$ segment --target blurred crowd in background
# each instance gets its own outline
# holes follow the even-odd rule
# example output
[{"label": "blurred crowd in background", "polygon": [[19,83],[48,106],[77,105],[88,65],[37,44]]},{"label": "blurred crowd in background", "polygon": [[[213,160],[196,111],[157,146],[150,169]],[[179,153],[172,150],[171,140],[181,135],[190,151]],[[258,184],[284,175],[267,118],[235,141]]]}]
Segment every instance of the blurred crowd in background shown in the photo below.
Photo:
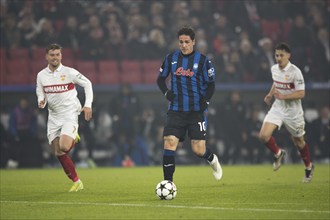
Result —
[{"label": "blurred crowd in background", "polygon": [[[6,52],[0,59],[13,60],[17,59],[11,52],[18,48],[27,49],[32,59],[34,49],[44,48],[50,43],[56,42],[73,52],[71,57],[63,56],[63,64],[68,59],[90,61],[120,62],[130,60],[142,62],[146,60],[158,60],[160,65],[165,55],[177,48],[177,30],[184,25],[191,25],[196,30],[196,49],[210,57],[217,72],[216,80],[220,83],[234,82],[239,83],[271,82],[270,66],[274,64],[273,49],[274,45],[282,41],[288,42],[292,48],[292,62],[302,70],[306,82],[328,82],[330,53],[329,48],[329,1],[323,0],[302,1],[298,0],[240,1],[235,0],[171,1],[129,0],[112,1],[102,0],[93,1],[76,0],[2,0],[0,21],[1,35],[0,47]],[[165,101],[163,106],[142,103],[139,94],[135,92],[129,84],[122,84],[117,93],[108,100],[94,100],[94,119],[88,124],[81,118],[79,131],[82,139],[73,152],[74,161],[79,165],[88,167],[101,166],[130,166],[157,165],[161,163],[163,147],[162,134],[167,107]],[[220,157],[222,164],[245,164],[270,163],[273,157],[257,138],[267,108],[260,99],[250,104],[245,101],[242,93],[238,91],[231,91],[226,99],[219,103],[211,103],[208,115],[208,144]],[[56,159],[51,154],[46,135],[47,111],[37,109],[33,100],[22,96],[17,106],[5,106],[1,102],[1,167],[37,167],[58,166]],[[314,162],[329,162],[329,103],[324,103],[320,106],[315,106],[311,103],[305,103],[306,135]],[[288,150],[287,162],[300,162],[299,156],[285,130],[282,129],[275,134],[279,144]],[[177,151],[178,164],[194,164],[199,163],[185,142]],[[77,69],[83,73],[85,69]]]},{"label": "blurred crowd in background", "polygon": [[[43,48],[51,42],[57,42],[65,48],[71,48],[74,52],[74,58],[80,60],[131,60],[162,59],[165,54],[177,48],[177,30],[184,25],[191,25],[196,30],[196,49],[207,55],[211,58],[218,73],[217,81],[222,82],[262,82],[270,80],[269,67],[274,64],[273,51],[274,45],[281,41],[287,41],[292,47],[292,61],[302,70],[307,81],[328,81],[330,53],[329,48],[329,1],[323,0],[269,0],[265,1],[219,0],[176,0],[170,1],[124,0],[117,1],[101,0],[95,1],[81,0],[1,0],[1,48],[11,49],[18,48],[26,48],[31,51],[39,47]],[[8,53],[7,58],[16,59]]]}]

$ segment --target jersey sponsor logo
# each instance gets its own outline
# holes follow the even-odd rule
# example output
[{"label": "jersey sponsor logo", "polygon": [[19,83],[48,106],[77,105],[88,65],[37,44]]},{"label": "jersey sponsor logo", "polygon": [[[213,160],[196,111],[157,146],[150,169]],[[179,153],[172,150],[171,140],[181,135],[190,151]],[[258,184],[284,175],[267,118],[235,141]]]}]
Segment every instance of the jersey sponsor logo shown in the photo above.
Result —
[{"label": "jersey sponsor logo", "polygon": [[284,83],[282,82],[274,81],[275,88],[283,90],[291,90],[295,88],[295,87],[294,83]]},{"label": "jersey sponsor logo", "polygon": [[43,88],[45,93],[60,93],[69,91],[74,89],[75,87],[73,83],[67,83],[69,84],[58,85],[54,85],[44,86]]},{"label": "jersey sponsor logo", "polygon": [[185,70],[184,71],[183,67],[180,67],[176,70],[175,75],[180,76],[187,76],[192,77],[194,74],[194,72],[189,69]]},{"label": "jersey sponsor logo", "polygon": [[300,85],[303,85],[304,84],[304,80],[302,79],[298,80],[297,79],[297,83]]},{"label": "jersey sponsor logo", "polygon": [[198,69],[198,63],[196,63],[193,65],[193,69],[196,70]]}]

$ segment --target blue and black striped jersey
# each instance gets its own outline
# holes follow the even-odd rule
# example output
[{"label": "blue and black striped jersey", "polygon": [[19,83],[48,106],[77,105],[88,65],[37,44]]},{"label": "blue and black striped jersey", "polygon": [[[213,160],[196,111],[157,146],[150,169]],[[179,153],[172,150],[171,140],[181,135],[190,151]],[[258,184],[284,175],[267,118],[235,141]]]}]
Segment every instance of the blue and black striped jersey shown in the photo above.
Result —
[{"label": "blue and black striped jersey", "polygon": [[175,96],[174,100],[169,104],[169,110],[178,111],[182,111],[186,112],[191,111],[200,111],[200,101],[205,95],[208,83],[215,81],[215,71],[211,62],[208,57],[196,51],[188,55],[183,55],[180,50],[177,50],[167,55],[160,69],[159,77],[166,77],[166,78],[170,75],[171,90],[172,90]]}]

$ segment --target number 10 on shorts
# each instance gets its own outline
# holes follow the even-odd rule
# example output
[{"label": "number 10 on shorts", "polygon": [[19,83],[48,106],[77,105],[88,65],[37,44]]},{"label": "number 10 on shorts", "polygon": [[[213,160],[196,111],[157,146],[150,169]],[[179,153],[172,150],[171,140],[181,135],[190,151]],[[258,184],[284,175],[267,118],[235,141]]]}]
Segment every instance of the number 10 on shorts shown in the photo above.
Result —
[{"label": "number 10 on shorts", "polygon": [[200,131],[206,131],[205,121],[201,122],[198,122],[200,129]]}]

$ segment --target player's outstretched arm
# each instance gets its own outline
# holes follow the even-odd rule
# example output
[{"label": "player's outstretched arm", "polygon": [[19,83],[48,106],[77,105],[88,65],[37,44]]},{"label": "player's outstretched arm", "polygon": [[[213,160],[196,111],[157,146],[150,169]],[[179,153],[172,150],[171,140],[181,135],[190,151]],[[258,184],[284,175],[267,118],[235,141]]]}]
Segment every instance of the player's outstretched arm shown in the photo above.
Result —
[{"label": "player's outstretched arm", "polygon": [[268,94],[265,96],[264,101],[267,105],[271,105],[271,103],[275,90],[275,88],[274,84],[273,84]]}]

